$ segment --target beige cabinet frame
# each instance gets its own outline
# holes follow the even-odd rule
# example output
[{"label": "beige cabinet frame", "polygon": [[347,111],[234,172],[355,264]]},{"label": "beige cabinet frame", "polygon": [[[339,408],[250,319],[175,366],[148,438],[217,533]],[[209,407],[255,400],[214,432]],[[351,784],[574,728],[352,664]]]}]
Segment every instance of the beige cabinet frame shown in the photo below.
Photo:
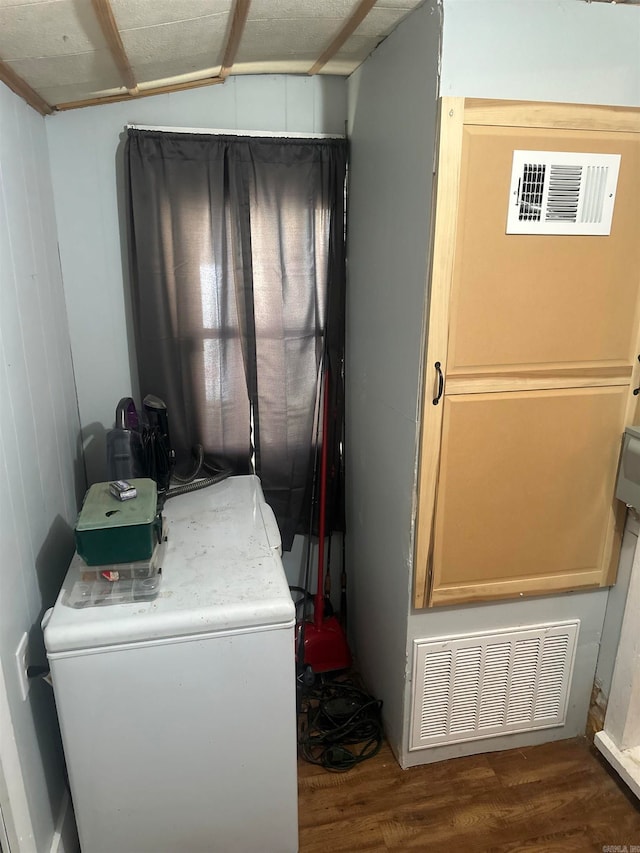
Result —
[{"label": "beige cabinet frame", "polygon": [[[444,98],[441,102],[431,260],[428,330],[424,364],[414,567],[414,604],[416,608],[605,586],[614,582],[625,507],[613,498],[618,453],[623,429],[635,419],[640,369],[640,110],[592,106]],[[620,153],[621,164],[611,236],[589,237],[504,234],[512,152],[516,149]]]}]

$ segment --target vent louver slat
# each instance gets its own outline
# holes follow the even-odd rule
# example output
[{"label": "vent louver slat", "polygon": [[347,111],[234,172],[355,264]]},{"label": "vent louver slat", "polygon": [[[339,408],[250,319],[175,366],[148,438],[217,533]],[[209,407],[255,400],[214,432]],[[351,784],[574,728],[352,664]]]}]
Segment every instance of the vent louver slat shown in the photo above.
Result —
[{"label": "vent louver slat", "polygon": [[608,167],[590,166],[586,168],[585,183],[585,196],[582,214],[581,218],[583,222],[594,223],[599,222],[602,218],[606,185],[608,174]]},{"label": "vent louver slat", "polygon": [[423,689],[424,704],[421,719],[421,730],[422,736],[427,736],[431,732],[439,734],[445,734],[447,730],[447,723],[449,699],[449,688],[451,675],[452,655],[451,651],[436,652],[431,656],[429,668],[424,670]]},{"label": "vent louver slat", "polygon": [[544,164],[532,164],[528,163],[524,165],[520,195],[519,200],[519,212],[518,217],[520,221],[540,221],[542,212],[542,206],[544,187],[545,172],[546,170]]},{"label": "vent louver slat", "polygon": [[554,718],[558,712],[558,702],[559,686],[563,683],[566,663],[567,637],[558,637],[549,640],[545,645],[543,652],[543,662],[542,666],[543,672],[539,680],[535,711],[536,719]]},{"label": "vent louver slat", "polygon": [[482,656],[482,649],[477,647],[462,650],[456,655],[454,679],[453,684],[450,730],[459,733],[475,730],[480,681]]},{"label": "vent louver slat", "polygon": [[485,730],[504,725],[506,715],[507,699],[508,693],[507,688],[511,649],[511,645],[507,643],[492,643],[487,645],[485,654],[484,671],[478,720],[478,730]]},{"label": "vent louver slat", "polygon": [[411,749],[416,749],[562,725],[565,717],[579,624],[574,622],[428,641],[416,641],[414,645],[414,694],[411,730]]},{"label": "vent louver slat", "polygon": [[552,164],[549,173],[549,185],[545,217],[546,222],[576,222],[582,178],[582,167]]}]

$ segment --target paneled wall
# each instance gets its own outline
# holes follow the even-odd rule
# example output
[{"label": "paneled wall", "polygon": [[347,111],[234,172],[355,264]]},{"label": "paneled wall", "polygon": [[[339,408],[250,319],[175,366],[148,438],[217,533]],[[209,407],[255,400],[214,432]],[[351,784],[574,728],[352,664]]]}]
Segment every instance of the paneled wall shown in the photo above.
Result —
[{"label": "paneled wall", "polygon": [[39,623],[44,610],[52,604],[73,551],[72,527],[84,488],[84,471],[80,456],[78,416],[65,305],[58,255],[56,230],[44,119],[0,83],[0,401],[0,663],[4,688],[0,709],[0,757],[10,805],[7,818],[10,841],[19,835],[21,853],[43,853],[49,849],[65,788],[61,754],[52,691],[42,680],[33,684],[24,702],[19,687],[15,652],[22,635],[28,633],[31,660],[45,663]]},{"label": "paneled wall", "polygon": [[471,97],[635,106],[640,105],[640,9],[623,3],[593,3],[574,0],[444,0],[444,19],[441,94]]}]

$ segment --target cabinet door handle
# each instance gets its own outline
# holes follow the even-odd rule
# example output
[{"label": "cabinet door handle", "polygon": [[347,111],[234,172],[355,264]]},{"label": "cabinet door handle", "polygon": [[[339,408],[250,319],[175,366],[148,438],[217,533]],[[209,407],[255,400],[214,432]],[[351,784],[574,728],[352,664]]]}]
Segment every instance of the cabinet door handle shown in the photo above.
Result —
[{"label": "cabinet door handle", "polygon": [[[638,396],[639,393],[640,395],[640,386],[634,389],[633,390],[633,394],[634,396]],[[640,361],[640,355],[638,355],[638,361]]]},{"label": "cabinet door handle", "polygon": [[436,361],[434,366],[436,370],[437,376],[437,391],[435,396],[432,401],[433,405],[437,405],[442,397],[444,386],[444,377],[441,368],[441,363],[438,361]]}]

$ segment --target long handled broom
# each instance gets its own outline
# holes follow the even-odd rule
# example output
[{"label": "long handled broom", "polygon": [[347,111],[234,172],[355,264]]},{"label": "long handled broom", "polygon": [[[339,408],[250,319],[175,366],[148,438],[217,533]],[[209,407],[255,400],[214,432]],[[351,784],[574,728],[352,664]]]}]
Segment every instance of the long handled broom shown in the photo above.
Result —
[{"label": "long handled broom", "polygon": [[329,434],[330,383],[328,364],[325,365],[324,379],[323,422],[320,470],[320,494],[319,501],[317,587],[314,599],[314,611],[313,622],[307,622],[304,627],[304,663],[317,673],[348,668],[351,664],[351,657],[343,629],[336,616],[324,617],[324,552],[326,529],[327,469]]}]

